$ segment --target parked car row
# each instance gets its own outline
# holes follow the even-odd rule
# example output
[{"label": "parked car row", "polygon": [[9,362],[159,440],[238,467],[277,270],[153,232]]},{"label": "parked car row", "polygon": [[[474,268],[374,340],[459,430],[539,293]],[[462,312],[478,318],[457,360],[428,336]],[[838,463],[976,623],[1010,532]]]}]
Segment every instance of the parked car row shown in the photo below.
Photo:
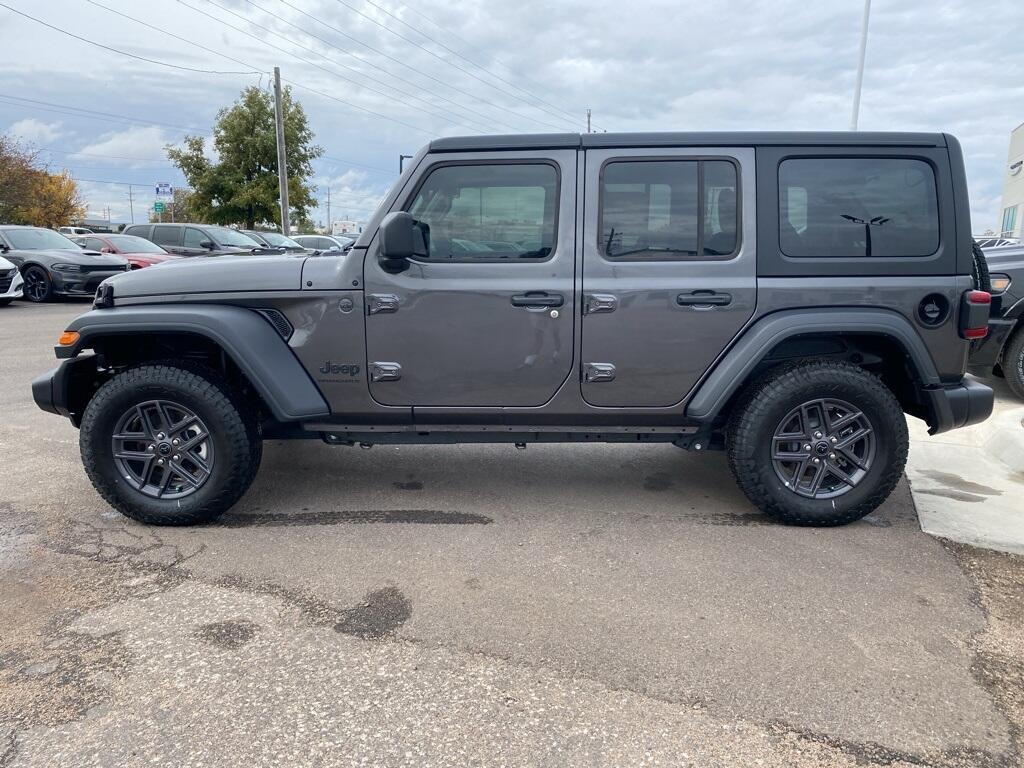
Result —
[{"label": "parked car row", "polygon": [[993,375],[1004,378],[1012,391],[1019,397],[1024,398],[1024,244],[991,247],[984,250],[991,286],[992,302],[988,333],[985,338],[974,343],[969,362],[972,372],[985,376]]},{"label": "parked car row", "polygon": [[275,232],[243,231],[221,226],[190,223],[131,224],[120,234],[94,233],[82,227],[62,227],[59,231],[38,227],[15,225],[0,225],[0,307],[22,297],[35,302],[44,302],[58,296],[91,296],[104,279],[120,272],[148,267],[189,257],[205,256],[294,254],[298,256],[341,255],[355,243],[350,238],[300,235],[293,239]]}]

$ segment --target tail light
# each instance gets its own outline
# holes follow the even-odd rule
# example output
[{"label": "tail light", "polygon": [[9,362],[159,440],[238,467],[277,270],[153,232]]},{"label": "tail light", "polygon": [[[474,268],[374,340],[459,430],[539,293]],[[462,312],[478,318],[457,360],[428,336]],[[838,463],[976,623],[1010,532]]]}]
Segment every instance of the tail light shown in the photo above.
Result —
[{"label": "tail light", "polygon": [[964,293],[961,302],[959,329],[961,338],[975,340],[984,338],[988,332],[988,323],[991,305],[991,294],[985,291],[975,290],[969,290]]}]

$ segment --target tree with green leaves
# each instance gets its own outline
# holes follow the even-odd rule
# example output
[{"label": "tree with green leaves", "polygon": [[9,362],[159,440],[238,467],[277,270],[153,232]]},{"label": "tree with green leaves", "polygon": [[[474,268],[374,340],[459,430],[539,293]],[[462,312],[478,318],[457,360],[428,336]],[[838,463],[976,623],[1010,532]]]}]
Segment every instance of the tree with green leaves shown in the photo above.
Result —
[{"label": "tree with green leaves", "polygon": [[[187,136],[182,147],[166,147],[168,157],[183,173],[192,191],[189,201],[191,211],[206,222],[226,225],[239,224],[251,229],[259,225],[280,225],[280,217],[275,115],[272,95],[256,87],[248,87],[232,106],[219,111],[214,128],[212,144],[218,158],[214,162],[207,157],[203,137]],[[313,143],[313,134],[302,106],[292,98],[290,87],[283,91],[284,122],[290,213],[297,220],[306,219],[315,208],[312,162],[323,153],[323,149]]]}]

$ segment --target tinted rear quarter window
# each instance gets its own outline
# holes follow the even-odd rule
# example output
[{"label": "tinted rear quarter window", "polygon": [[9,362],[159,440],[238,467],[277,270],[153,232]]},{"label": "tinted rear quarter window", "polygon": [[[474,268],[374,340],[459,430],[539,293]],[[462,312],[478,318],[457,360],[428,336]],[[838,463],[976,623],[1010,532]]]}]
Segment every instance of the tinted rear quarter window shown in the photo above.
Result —
[{"label": "tinted rear quarter window", "polygon": [[939,224],[935,173],[930,164],[922,160],[905,158],[832,158],[788,158],[779,165],[779,191],[780,247],[785,255],[796,258],[863,258],[928,257],[939,248]]},{"label": "tinted rear quarter window", "polygon": [[151,240],[160,245],[170,245],[175,246],[180,243],[180,228],[175,226],[154,226],[152,233]]}]

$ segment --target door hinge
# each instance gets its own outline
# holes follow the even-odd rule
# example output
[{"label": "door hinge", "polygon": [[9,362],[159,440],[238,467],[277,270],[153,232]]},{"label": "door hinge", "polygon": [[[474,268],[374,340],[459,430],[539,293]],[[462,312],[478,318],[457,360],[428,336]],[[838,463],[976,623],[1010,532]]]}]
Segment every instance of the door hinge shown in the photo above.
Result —
[{"label": "door hinge", "polygon": [[610,363],[584,363],[584,380],[589,383],[611,382],[615,379],[616,370],[614,365]]},{"label": "door hinge", "polygon": [[401,368],[400,364],[392,362],[372,362],[370,365],[370,376],[372,382],[395,381],[401,379]]},{"label": "door hinge", "polygon": [[589,314],[608,313],[613,312],[617,309],[618,301],[616,296],[611,294],[586,294],[584,302],[584,313]]},{"label": "door hinge", "polygon": [[367,296],[367,314],[370,315],[381,313],[393,313],[398,310],[400,302],[398,296],[393,294],[371,294]]}]

